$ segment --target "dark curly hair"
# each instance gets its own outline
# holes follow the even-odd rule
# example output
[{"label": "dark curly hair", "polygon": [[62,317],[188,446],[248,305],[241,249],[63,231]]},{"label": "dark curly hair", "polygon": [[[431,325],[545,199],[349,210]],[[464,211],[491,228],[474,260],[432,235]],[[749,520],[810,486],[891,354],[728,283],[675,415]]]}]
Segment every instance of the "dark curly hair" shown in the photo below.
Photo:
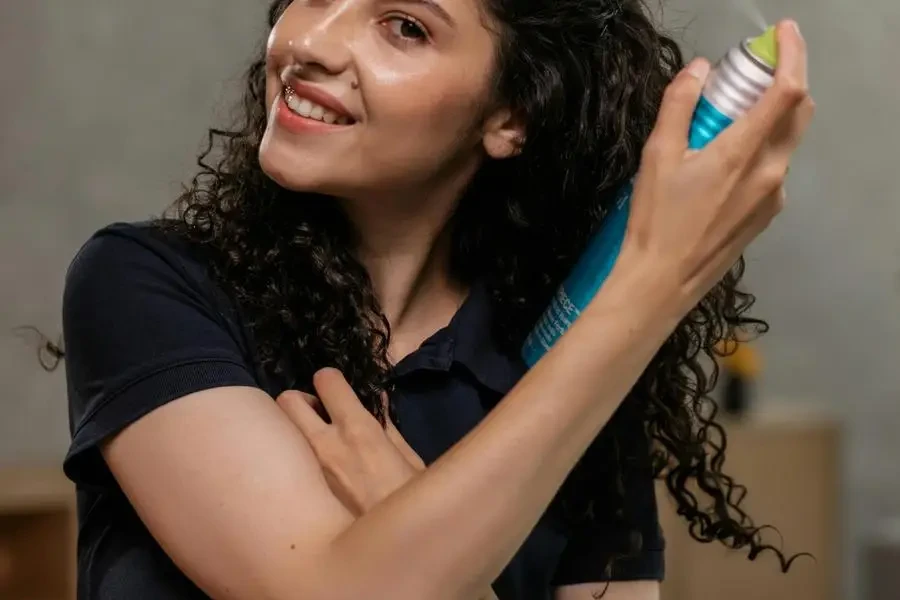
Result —
[{"label": "dark curly hair", "polygon": [[[496,314],[494,335],[506,352],[515,353],[603,219],[620,186],[636,174],[642,147],[654,124],[664,90],[684,63],[676,42],[657,31],[640,0],[484,0],[497,37],[496,93],[525,119],[527,136],[520,156],[486,163],[475,176],[454,214],[451,270],[462,282],[482,281],[489,291]],[[251,329],[263,369],[290,387],[309,390],[313,373],[327,365],[341,369],[367,408],[384,424],[386,416],[379,397],[387,387],[391,367],[386,354],[390,331],[364,267],[354,255],[354,230],[336,203],[325,197],[286,191],[268,178],[258,163],[258,149],[266,124],[264,56],[260,56],[249,68],[237,122],[232,129],[212,129],[196,175],[173,208],[174,216],[158,223],[195,244],[207,257],[213,277],[234,296]],[[558,495],[570,522],[591,517],[593,488],[613,469],[620,492],[625,465],[652,445],[652,469],[664,482],[695,540],[748,549],[750,559],[769,549],[786,572],[794,559],[763,541],[759,531],[740,506],[746,490],[722,471],[726,438],[710,394],[717,379],[716,344],[735,340],[739,332],[764,333],[767,323],[747,316],[755,297],[738,288],[745,267],[742,259],[682,322],[657,353],[614,419],[635,418],[643,422],[647,437],[637,441],[604,433],[581,460]],[[620,506],[610,508],[621,521],[626,554],[637,550],[642,542],[629,523],[629,507],[620,493]],[[269,9],[269,26],[273,26],[290,1],[276,0]]]}]

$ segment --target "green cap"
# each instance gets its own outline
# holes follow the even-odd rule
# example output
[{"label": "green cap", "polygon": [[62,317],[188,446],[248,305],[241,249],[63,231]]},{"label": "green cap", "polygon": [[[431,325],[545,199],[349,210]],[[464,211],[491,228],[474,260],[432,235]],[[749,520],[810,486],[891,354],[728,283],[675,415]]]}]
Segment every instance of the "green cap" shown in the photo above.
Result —
[{"label": "green cap", "polygon": [[769,66],[773,68],[777,67],[778,58],[776,34],[776,30],[775,26],[770,26],[763,34],[751,40],[749,44],[749,49],[756,57]]}]

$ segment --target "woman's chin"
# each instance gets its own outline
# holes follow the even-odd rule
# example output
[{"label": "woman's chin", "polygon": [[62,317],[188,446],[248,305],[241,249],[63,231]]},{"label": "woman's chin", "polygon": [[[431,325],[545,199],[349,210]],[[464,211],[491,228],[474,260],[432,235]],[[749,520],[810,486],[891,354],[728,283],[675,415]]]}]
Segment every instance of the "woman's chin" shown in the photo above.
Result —
[{"label": "woman's chin", "polygon": [[303,163],[295,157],[286,156],[284,152],[275,147],[264,142],[260,149],[259,156],[259,165],[265,175],[281,187],[293,192],[316,191],[314,182],[310,180],[308,172],[304,173],[297,166]]},{"label": "woman's chin", "polygon": [[[273,145],[268,145],[263,142],[258,155],[260,168],[267,177],[286,190],[297,193],[308,193],[321,195],[342,197],[354,194],[359,188],[352,179],[348,178],[346,172],[333,169],[325,158],[306,155]],[[362,189],[369,189],[366,185]]]}]

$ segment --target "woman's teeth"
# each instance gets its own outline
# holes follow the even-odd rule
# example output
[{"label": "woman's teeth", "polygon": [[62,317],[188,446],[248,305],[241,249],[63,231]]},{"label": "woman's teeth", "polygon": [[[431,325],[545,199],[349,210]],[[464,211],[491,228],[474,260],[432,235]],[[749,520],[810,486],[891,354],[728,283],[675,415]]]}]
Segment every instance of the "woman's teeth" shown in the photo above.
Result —
[{"label": "woman's teeth", "polygon": [[291,88],[285,88],[284,97],[287,105],[291,111],[304,117],[323,122],[327,124],[346,125],[350,124],[350,119],[345,116],[341,116],[331,111],[304,98],[299,98]]}]

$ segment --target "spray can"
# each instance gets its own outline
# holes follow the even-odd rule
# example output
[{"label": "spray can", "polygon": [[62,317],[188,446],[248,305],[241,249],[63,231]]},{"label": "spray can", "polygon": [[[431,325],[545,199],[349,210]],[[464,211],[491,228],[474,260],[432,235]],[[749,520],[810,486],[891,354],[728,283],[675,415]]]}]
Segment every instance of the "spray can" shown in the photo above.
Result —
[{"label": "spray can", "polygon": [[[777,53],[774,26],[758,37],[747,39],[727,52],[711,71],[693,116],[688,146],[692,149],[702,149],[754,105],[774,82]],[[522,349],[522,355],[528,367],[533,366],[567,330],[598,291],[612,270],[625,235],[633,186],[630,181],[620,192],[616,202],[606,216],[600,229],[594,236],[573,270],[557,291],[549,306],[527,338]]]}]

